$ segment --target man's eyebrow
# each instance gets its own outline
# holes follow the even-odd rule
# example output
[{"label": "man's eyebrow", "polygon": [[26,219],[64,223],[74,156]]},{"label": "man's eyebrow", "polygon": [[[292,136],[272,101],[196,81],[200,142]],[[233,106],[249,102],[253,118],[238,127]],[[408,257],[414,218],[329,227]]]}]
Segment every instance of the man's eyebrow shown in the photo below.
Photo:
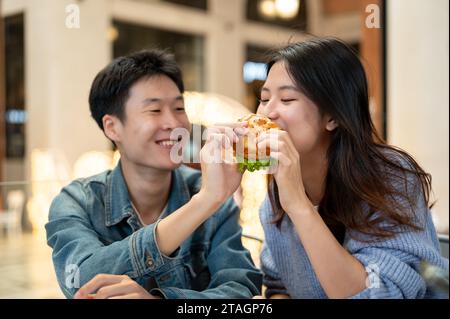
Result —
[{"label": "man's eyebrow", "polygon": [[162,101],[162,99],[160,98],[146,98],[142,101],[142,105],[145,105],[143,106],[153,103],[158,103]]},{"label": "man's eyebrow", "polygon": [[[153,103],[159,103],[163,101],[163,99],[161,98],[146,98],[142,101],[142,105],[145,105],[143,106]],[[184,97],[182,95],[178,95],[172,100],[177,101],[183,101],[184,99]]]}]

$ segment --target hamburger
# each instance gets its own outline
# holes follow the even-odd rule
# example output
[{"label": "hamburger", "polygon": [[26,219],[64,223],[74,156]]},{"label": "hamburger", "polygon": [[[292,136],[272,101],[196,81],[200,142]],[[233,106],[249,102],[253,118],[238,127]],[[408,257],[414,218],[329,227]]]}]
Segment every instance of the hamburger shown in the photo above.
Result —
[{"label": "hamburger", "polygon": [[272,164],[270,158],[270,148],[266,146],[266,150],[258,150],[257,141],[259,135],[272,129],[279,129],[278,125],[267,117],[260,114],[250,114],[238,120],[241,122],[247,122],[248,133],[240,139],[238,143],[233,145],[234,154],[239,164],[239,168],[241,172],[247,171],[253,172],[268,167]]}]

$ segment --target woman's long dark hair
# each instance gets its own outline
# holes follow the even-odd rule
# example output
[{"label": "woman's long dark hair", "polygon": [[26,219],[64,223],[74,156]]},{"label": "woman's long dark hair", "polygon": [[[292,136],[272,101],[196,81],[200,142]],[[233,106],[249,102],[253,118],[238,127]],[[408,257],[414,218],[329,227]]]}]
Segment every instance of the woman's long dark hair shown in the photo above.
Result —
[{"label": "woman's long dark hair", "polygon": [[[401,149],[387,145],[377,133],[370,117],[367,79],[363,66],[356,53],[347,45],[341,41],[333,38],[319,38],[289,45],[273,52],[268,63],[267,73],[276,62],[281,61],[285,63],[288,72],[302,93],[317,105],[321,114],[329,114],[339,125],[331,134],[330,145],[327,154],[328,168],[324,195],[319,206],[319,213],[336,237],[342,236],[342,231],[355,230],[351,234],[362,234],[373,240],[391,237],[406,228],[417,230],[422,229],[415,221],[413,212],[417,201],[417,195],[422,196],[428,207],[431,188],[431,176],[424,171],[411,156]],[[269,198],[275,215],[274,222],[279,226],[285,214],[280,204],[276,182],[271,175],[269,179]],[[411,189],[415,185],[420,187]]]}]

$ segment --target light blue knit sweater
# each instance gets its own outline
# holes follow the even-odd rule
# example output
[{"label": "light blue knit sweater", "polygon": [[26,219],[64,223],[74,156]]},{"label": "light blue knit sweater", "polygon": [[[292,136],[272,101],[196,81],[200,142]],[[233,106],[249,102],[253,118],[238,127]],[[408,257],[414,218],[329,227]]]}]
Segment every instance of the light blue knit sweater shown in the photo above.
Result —
[{"label": "light blue knit sweater", "polygon": [[[409,231],[399,234],[390,239],[375,243],[365,243],[350,237],[350,231],[346,232],[343,246],[365,266],[368,273],[368,288],[350,298],[433,298],[442,297],[429,289],[418,271],[421,261],[425,261],[443,269],[448,273],[449,269],[448,259],[441,257],[438,239],[431,217],[430,213],[423,200],[419,200],[415,212],[416,222],[425,229],[419,232]],[[265,239],[261,256],[261,267],[264,273],[264,284],[267,288],[266,297],[278,293],[287,294],[294,298],[328,298],[317,278],[292,222],[286,214],[279,229],[272,221],[274,217],[268,197],[260,208],[260,216],[265,234]]]}]

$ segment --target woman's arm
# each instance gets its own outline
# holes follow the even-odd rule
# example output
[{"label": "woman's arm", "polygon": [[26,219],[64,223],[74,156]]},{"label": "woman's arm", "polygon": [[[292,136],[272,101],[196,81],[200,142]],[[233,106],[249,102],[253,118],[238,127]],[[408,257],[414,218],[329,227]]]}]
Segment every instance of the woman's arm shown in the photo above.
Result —
[{"label": "woman's arm", "polygon": [[273,175],[278,185],[280,204],[293,222],[320,284],[329,298],[346,298],[364,290],[367,276],[364,266],[340,245],[319,214],[314,208],[306,194],[301,173],[300,156],[287,132],[272,129],[268,134],[261,134],[257,145],[261,149],[275,144],[276,148],[271,147],[270,156],[277,160],[277,166]]},{"label": "woman's arm", "polygon": [[360,292],[366,288],[367,273],[364,266],[343,247],[336,239],[319,214],[314,208],[311,203],[299,206],[295,211],[287,212],[291,219],[300,238],[317,277],[322,287],[329,298],[346,298],[354,295]]}]

